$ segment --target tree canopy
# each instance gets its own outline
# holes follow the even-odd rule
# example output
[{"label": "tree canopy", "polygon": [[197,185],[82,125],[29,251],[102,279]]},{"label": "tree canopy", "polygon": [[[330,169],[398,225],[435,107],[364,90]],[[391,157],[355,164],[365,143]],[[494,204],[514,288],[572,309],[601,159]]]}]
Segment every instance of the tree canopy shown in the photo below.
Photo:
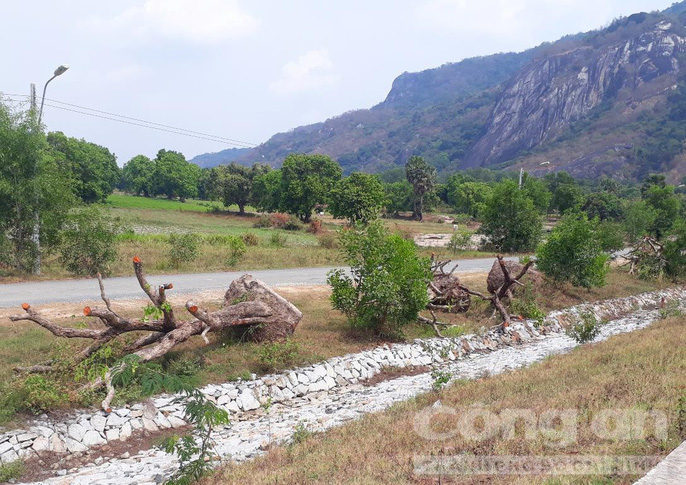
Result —
[{"label": "tree canopy", "polygon": [[310,222],[312,212],[318,204],[325,204],[329,202],[332,189],[342,176],[342,170],[339,164],[326,155],[290,154],[284,160],[281,171],[281,178],[280,209],[284,211],[295,215],[304,222]]},{"label": "tree canopy", "polygon": [[155,159],[154,184],[154,191],[155,195],[164,195],[169,198],[178,198],[182,201],[197,196],[197,186],[201,170],[197,165],[187,162],[182,153],[160,149]]},{"label": "tree canopy", "polygon": [[384,188],[377,176],[354,171],[350,176],[339,181],[333,189],[331,198],[330,211],[335,218],[347,218],[350,223],[360,222],[367,223],[377,217],[385,203],[385,193]]},{"label": "tree canopy", "polygon": [[73,193],[83,201],[87,203],[104,202],[114,189],[119,184],[121,173],[116,161],[116,157],[106,148],[84,140],[68,137],[60,132],[50,132],[47,137],[47,141],[50,146],[57,154],[57,161],[64,172],[70,175]]},{"label": "tree canopy", "polygon": [[418,220],[422,220],[423,216],[424,200],[426,194],[432,191],[436,185],[437,181],[436,168],[430,165],[421,157],[417,156],[413,156],[408,161],[405,167],[407,180],[412,185],[414,194],[414,200],[413,217]]}]

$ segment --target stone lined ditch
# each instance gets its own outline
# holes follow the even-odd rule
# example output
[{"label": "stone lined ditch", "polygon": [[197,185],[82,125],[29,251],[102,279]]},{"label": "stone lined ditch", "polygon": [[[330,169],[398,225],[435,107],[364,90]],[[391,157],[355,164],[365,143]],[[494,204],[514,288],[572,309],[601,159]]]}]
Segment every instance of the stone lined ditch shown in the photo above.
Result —
[{"label": "stone lined ditch", "polygon": [[[583,312],[590,311],[600,320],[614,320],[603,326],[597,340],[646,327],[658,318],[657,306],[663,301],[683,301],[686,297],[686,289],[680,288],[578,306],[549,314],[539,331],[530,321],[515,324],[502,333],[491,331],[482,336],[473,335],[450,339],[426,339],[407,344],[380,347],[373,350],[330,359],[317,365],[244,383],[207,386],[202,391],[232,413],[232,425],[216,432],[217,450],[224,459],[240,461],[256,457],[270,441],[277,443],[286,442],[301,423],[312,431],[320,431],[383,409],[431,389],[432,379],[429,372],[383,381],[373,386],[363,386],[360,381],[374,376],[387,367],[433,366],[448,370],[456,378],[464,379],[496,374],[529,365],[548,356],[569,351],[578,344],[563,332]],[[137,429],[155,430],[184,426],[180,405],[172,404],[173,396],[161,396],[148,403],[115,410],[108,417],[99,413],[74,415],[69,421],[59,423],[39,422],[26,431],[16,431],[0,435],[0,449],[4,449],[2,459],[15,455],[27,458],[40,452],[59,451],[82,452],[93,446],[126,438]],[[176,458],[152,448],[126,458],[119,458],[77,469],[54,471],[58,476],[39,482],[49,484],[134,484],[163,482],[178,466]],[[255,411],[270,396],[273,403],[269,416]]]}]

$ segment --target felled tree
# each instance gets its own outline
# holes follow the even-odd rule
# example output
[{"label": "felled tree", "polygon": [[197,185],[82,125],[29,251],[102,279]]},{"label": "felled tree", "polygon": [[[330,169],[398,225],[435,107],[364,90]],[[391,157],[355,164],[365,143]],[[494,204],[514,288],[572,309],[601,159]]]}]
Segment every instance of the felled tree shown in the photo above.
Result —
[{"label": "felled tree", "polygon": [[[116,313],[106,295],[102,278],[98,275],[101,293],[105,308],[84,307],[83,313],[88,317],[98,319],[105,327],[100,329],[63,327],[43,317],[26,303],[22,305],[25,314],[10,317],[12,321],[32,321],[59,337],[88,339],[93,342],[76,356],[76,362],[80,362],[92,355],[100,348],[124,334],[135,332],[144,333],[125,350],[131,353],[131,358],[141,362],[151,361],[164,355],[178,345],[194,336],[200,336],[208,343],[207,332],[242,326],[251,339],[258,342],[282,339],[292,335],[303,314],[292,304],[277,294],[265,284],[249,275],[244,275],[233,281],[225,295],[222,308],[215,311],[201,310],[192,300],[185,303],[186,310],[195,318],[188,320],[179,320],[167,299],[167,291],[173,288],[172,284],[159,285],[156,289],[150,285],[145,277],[140,259],[135,257],[133,261],[135,274],[141,287],[150,300],[159,318],[125,318]],[[111,383],[111,373],[107,372],[106,377],[93,383],[92,387],[106,385],[109,393],[101,405],[107,412],[114,393]],[[49,361],[32,367],[18,370],[33,372],[46,372],[51,370],[53,362]]]},{"label": "felled tree", "polygon": [[[502,320],[501,327],[506,327],[511,324],[512,318],[504,301],[514,297],[514,290],[516,286],[525,286],[520,281],[527,273],[535,261],[530,261],[524,265],[518,264],[515,266],[504,260],[502,256],[498,255],[497,260],[489,273],[488,280],[488,289],[490,296],[484,294],[470,289],[464,285],[460,285],[460,288],[471,295],[476,296],[486,301],[490,301],[493,307],[500,315]],[[512,272],[513,268],[517,270],[517,273]]]}]

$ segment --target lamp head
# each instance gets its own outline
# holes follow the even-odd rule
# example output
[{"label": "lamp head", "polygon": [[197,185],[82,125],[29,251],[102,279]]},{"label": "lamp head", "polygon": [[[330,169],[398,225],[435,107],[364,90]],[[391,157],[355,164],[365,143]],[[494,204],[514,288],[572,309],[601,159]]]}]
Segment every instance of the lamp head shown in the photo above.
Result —
[{"label": "lamp head", "polygon": [[55,77],[56,76],[60,76],[61,75],[69,69],[69,66],[65,64],[62,65],[60,65],[54,72]]}]

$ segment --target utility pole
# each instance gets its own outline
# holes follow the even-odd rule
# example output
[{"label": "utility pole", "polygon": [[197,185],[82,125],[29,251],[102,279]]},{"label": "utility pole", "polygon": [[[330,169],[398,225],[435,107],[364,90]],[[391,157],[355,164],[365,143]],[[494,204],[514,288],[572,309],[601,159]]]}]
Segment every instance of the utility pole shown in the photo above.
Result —
[{"label": "utility pole", "polygon": [[519,181],[519,189],[521,190],[523,182],[523,168],[520,168]]},{"label": "utility pole", "polygon": [[32,111],[36,111],[35,110],[37,106],[36,97],[36,85],[33,83],[31,83],[30,88],[30,106]]},{"label": "utility pole", "polygon": [[[32,238],[35,254],[33,260],[32,274],[41,275],[41,258],[40,235],[40,212],[38,206],[39,197],[37,191],[34,199],[36,204],[33,211],[34,223]],[[31,82],[30,89],[30,104],[31,116],[36,116],[37,111],[36,92],[36,85]],[[36,159],[36,165],[39,164]],[[36,166],[36,173],[38,171]]]}]

